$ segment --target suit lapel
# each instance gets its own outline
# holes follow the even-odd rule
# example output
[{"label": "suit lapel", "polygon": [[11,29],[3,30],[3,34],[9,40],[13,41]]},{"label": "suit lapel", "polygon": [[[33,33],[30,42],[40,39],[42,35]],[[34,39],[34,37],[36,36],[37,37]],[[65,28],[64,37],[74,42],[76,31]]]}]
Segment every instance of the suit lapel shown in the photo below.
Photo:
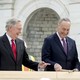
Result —
[{"label": "suit lapel", "polygon": [[59,38],[55,32],[55,41],[58,45],[60,49],[61,47],[61,49],[65,55],[66,55],[66,54],[60,41]]},{"label": "suit lapel", "polygon": [[15,61],[14,58],[13,52],[12,51],[11,46],[7,37],[6,34],[3,36],[3,43],[6,50],[6,53],[11,56],[14,61]]},{"label": "suit lapel", "polygon": [[20,46],[21,48],[20,43],[20,42],[17,38],[16,40],[16,44],[17,52],[17,62],[18,62],[21,56],[21,52],[19,51],[21,51]]},{"label": "suit lapel", "polygon": [[[69,38],[67,36],[67,41],[68,53],[69,53],[69,52],[71,48],[71,44]],[[68,54],[68,55],[69,55],[69,54]]]}]

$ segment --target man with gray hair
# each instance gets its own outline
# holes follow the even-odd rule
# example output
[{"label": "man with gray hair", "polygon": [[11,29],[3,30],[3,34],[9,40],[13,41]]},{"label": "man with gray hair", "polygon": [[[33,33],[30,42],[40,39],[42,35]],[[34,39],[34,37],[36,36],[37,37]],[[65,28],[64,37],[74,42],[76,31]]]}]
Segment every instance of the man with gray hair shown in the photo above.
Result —
[{"label": "man with gray hair", "polygon": [[6,70],[11,71],[9,70],[16,71],[21,71],[22,69],[22,64],[25,66],[30,68],[34,70],[39,70],[36,68],[40,67],[38,68],[45,68],[48,64],[49,66],[49,64],[42,61],[43,62],[37,63],[39,62],[34,62],[30,60],[29,61],[28,55],[25,49],[24,42],[18,38],[18,37],[21,32],[22,28],[22,24],[20,20],[14,18],[9,20],[8,21],[6,24],[6,33],[2,36],[0,38],[0,70]]},{"label": "man with gray hair", "polygon": [[44,43],[42,49],[42,60],[46,62],[51,64],[51,65],[46,67],[46,70],[49,71],[61,71],[66,69],[67,70],[71,70],[76,69],[77,71],[76,67],[77,69],[79,61],[78,59],[78,55],[76,47],[75,41],[67,36],[69,33],[71,23],[69,19],[68,18],[64,18],[60,20],[58,24],[57,31],[55,34],[53,34],[50,36],[46,38],[45,37]]}]

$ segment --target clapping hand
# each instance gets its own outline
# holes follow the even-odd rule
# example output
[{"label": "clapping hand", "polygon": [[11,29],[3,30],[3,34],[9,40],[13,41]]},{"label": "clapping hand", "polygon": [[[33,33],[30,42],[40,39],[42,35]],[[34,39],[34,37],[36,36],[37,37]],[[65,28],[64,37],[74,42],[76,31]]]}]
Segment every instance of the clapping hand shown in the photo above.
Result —
[{"label": "clapping hand", "polygon": [[45,69],[46,66],[49,65],[50,65],[50,63],[46,63],[43,61],[42,61],[38,64],[38,68]]},{"label": "clapping hand", "polygon": [[54,66],[55,71],[62,71],[62,66],[60,64],[56,63]]}]

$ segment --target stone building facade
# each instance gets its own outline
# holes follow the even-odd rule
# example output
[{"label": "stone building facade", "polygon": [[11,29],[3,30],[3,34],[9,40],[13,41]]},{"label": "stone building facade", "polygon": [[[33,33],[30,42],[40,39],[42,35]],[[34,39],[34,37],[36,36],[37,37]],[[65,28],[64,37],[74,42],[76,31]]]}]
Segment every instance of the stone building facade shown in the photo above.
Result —
[{"label": "stone building facade", "polygon": [[[0,0],[0,35],[4,34],[5,30],[5,24],[8,19],[12,17],[16,17],[22,20],[23,25],[22,34],[21,33],[20,38],[24,40],[27,45],[27,51],[29,55],[33,55],[37,61],[40,61],[41,59],[41,50],[43,42],[45,37],[51,35],[49,34],[53,34],[56,30],[58,20],[62,18],[66,17],[70,18],[71,22],[72,26],[71,24],[71,29],[69,35],[71,37],[74,39],[75,39],[77,46],[79,54],[80,54],[80,49],[79,51],[80,45],[80,38],[79,33],[80,35],[80,30],[79,25],[80,27],[80,21],[79,19],[80,15],[80,11],[79,9],[80,5],[80,1],[78,0]],[[79,57],[80,59],[80,56]]]}]

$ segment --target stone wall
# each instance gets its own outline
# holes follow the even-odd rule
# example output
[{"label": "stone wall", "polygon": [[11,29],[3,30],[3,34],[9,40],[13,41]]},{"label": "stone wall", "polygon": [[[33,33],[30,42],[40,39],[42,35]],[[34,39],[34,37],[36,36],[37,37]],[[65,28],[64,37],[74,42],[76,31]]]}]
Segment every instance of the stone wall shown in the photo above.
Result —
[{"label": "stone wall", "polygon": [[46,8],[41,8],[43,9],[38,9],[34,15],[33,15],[28,24],[26,31],[27,34],[26,39],[28,48],[27,49],[28,54],[32,55],[37,59],[35,60],[39,60],[40,62],[41,58],[41,49],[43,44],[44,38],[52,34],[56,31],[57,23],[57,22],[59,18],[59,15],[58,17],[57,13],[50,9]]}]

